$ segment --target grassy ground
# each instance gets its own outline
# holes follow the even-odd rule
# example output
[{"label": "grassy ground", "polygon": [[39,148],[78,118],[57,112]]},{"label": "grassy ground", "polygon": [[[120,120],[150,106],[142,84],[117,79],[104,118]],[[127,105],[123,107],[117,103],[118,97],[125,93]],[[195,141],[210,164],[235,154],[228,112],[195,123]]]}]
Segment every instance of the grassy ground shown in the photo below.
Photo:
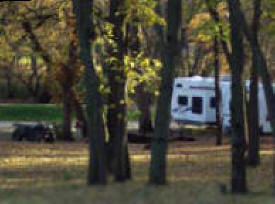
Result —
[{"label": "grassy ground", "polygon": [[197,141],[193,142],[179,142],[170,144],[168,154],[168,167],[167,171],[169,183],[167,186],[155,187],[147,184],[149,163],[149,151],[144,149],[143,145],[130,144],[130,148],[133,176],[133,180],[122,184],[117,184],[111,181],[108,186],[90,187],[86,187],[87,161],[88,146],[84,143],[67,143],[45,144],[21,143],[14,143],[7,141],[0,141],[0,204],[13,203],[23,204],[64,203],[68,204],[72,203],[146,203],[150,204],[157,203],[240,203],[274,203],[274,197],[272,198],[270,189],[272,173],[272,154],[270,142],[270,137],[262,138],[262,150],[261,152],[262,164],[259,168],[253,169],[248,169],[248,184],[250,191],[247,195],[233,196],[229,193],[221,194],[219,188],[220,184],[225,184],[229,189],[230,177],[230,146],[226,144],[220,147],[214,146],[214,138],[211,136],[196,135]]},{"label": "grassy ground", "polygon": [[[62,105],[46,104],[1,104],[0,107],[0,121],[42,121],[55,122],[62,121]],[[129,110],[128,113],[128,119],[132,121],[133,120],[137,120],[139,114],[137,110]]]}]

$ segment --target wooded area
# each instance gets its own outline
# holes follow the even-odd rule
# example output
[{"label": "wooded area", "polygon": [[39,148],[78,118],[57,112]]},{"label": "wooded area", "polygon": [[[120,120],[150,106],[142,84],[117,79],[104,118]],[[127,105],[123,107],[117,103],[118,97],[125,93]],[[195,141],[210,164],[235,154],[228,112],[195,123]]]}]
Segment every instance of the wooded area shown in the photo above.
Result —
[{"label": "wooded area", "polygon": [[[132,140],[147,143],[149,161],[146,182],[153,186],[166,185],[169,181],[170,150],[167,143],[178,141],[180,137],[183,143],[191,140],[187,129],[189,125],[183,124],[176,130],[172,129],[171,103],[175,77],[190,77],[194,76],[213,77],[215,81],[215,108],[216,120],[213,131],[200,133],[202,137],[209,134],[217,151],[231,145],[231,149],[227,149],[231,154],[230,188],[227,183],[217,184],[221,194],[244,194],[253,191],[253,187],[249,186],[248,176],[251,168],[262,168],[267,162],[263,162],[261,153],[266,144],[271,152],[269,158],[272,183],[268,188],[275,196],[275,157],[274,153],[275,131],[275,99],[273,86],[275,50],[275,0],[128,0],[34,0],[27,2],[0,2],[0,103],[62,104],[62,121],[53,125],[68,146],[78,142],[72,130],[75,125],[80,131],[82,142],[88,143],[87,186],[108,185],[113,182],[123,185],[127,181],[135,181],[136,164],[132,160],[135,156],[128,140]],[[221,76],[230,76],[231,101],[230,99],[231,129],[226,135],[222,126],[222,111]],[[259,84],[262,84],[270,125],[272,130],[269,136],[262,136],[260,120]],[[138,124],[137,131],[130,131],[129,124],[131,117]],[[138,111],[138,118],[132,117],[133,109]],[[45,116],[41,115],[41,121],[48,121]],[[174,132],[180,135],[174,139]],[[246,85],[248,79],[250,83],[248,89]],[[269,143],[263,144],[266,137]]]}]

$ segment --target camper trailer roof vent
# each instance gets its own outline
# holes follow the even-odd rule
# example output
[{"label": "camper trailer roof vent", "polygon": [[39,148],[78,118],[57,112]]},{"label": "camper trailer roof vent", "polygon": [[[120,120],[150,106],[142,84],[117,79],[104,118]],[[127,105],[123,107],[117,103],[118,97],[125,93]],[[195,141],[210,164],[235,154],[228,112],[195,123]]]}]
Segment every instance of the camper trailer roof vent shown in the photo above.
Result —
[{"label": "camper trailer roof vent", "polygon": [[197,76],[193,76],[192,79],[193,80],[200,80],[204,79],[200,76],[196,75]]}]

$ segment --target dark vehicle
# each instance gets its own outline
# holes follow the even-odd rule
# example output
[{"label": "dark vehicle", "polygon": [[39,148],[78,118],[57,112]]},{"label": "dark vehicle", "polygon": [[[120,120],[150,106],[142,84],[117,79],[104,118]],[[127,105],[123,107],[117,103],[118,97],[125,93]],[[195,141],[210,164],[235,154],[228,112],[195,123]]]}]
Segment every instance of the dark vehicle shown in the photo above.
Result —
[{"label": "dark vehicle", "polygon": [[49,126],[42,124],[15,124],[16,128],[13,133],[12,136],[12,140],[15,141],[22,141],[41,142],[47,142],[51,143],[55,141],[55,136],[52,130]]}]

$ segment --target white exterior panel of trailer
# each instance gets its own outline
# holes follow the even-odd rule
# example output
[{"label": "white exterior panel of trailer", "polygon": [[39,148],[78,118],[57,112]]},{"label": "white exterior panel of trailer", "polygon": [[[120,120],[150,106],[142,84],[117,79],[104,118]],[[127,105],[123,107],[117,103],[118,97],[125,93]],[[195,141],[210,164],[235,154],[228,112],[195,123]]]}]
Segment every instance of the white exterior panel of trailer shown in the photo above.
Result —
[{"label": "white exterior panel of trailer", "polygon": [[209,77],[210,78],[204,78],[197,76],[193,77],[180,77],[175,79],[174,81],[172,99],[171,106],[171,110],[172,118],[177,121],[180,121],[188,123],[215,123],[216,119],[215,118],[215,92],[214,79]]},{"label": "white exterior panel of trailer", "polygon": [[[173,120],[178,121],[183,123],[196,124],[209,124],[217,122],[216,121],[215,81],[213,77],[202,77],[197,76],[193,77],[179,77],[174,80],[171,107],[171,115]],[[231,128],[231,113],[230,109],[231,99],[231,81],[226,77],[221,77],[220,85],[221,97],[221,103],[220,101],[221,109],[221,115],[222,127],[224,131],[225,131]],[[263,133],[271,133],[271,128],[267,110],[266,102],[263,87],[263,86],[260,82],[258,87],[259,93],[258,92],[259,125]],[[246,88],[249,94],[249,79],[245,83]],[[273,88],[275,89],[275,84],[273,84]]]}]

